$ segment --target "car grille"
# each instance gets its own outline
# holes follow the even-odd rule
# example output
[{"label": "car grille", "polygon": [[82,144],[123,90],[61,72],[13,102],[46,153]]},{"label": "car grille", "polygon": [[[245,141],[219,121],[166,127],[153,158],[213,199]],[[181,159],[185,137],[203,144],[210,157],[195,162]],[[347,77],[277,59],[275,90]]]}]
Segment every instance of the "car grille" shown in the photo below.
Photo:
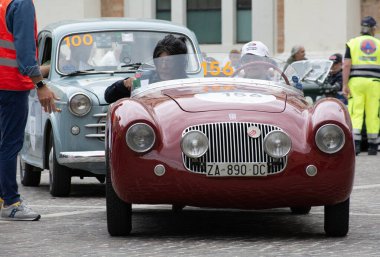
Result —
[{"label": "car grille", "polygon": [[[190,131],[197,130],[203,132],[209,140],[209,148],[205,155],[197,159],[193,159],[188,157],[182,153],[183,161],[185,167],[188,170],[195,173],[206,173],[206,169],[205,165],[199,165],[209,162],[234,163],[268,163],[268,175],[279,173],[284,170],[287,162],[287,157],[277,159],[270,156],[264,152],[264,138],[269,132],[282,129],[271,125],[254,123],[239,122],[229,122],[227,123],[216,123],[196,125],[189,127],[184,130],[183,135]],[[248,136],[247,129],[252,126],[258,127],[262,134],[257,138],[252,138]]]},{"label": "car grille", "polygon": [[86,136],[88,138],[97,138],[104,141],[105,135],[106,119],[107,113],[97,113],[99,114],[94,114],[93,117],[97,119],[98,122],[93,124],[88,124],[84,126],[90,130],[87,130],[93,133],[86,133],[85,137]]}]

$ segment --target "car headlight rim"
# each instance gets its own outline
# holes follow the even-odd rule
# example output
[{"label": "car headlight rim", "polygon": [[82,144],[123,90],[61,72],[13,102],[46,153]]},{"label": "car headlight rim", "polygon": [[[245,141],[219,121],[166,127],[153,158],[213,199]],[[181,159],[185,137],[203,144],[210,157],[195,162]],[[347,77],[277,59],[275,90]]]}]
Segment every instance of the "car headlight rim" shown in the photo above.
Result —
[{"label": "car headlight rim", "polygon": [[[205,155],[209,148],[209,144],[207,136],[201,131],[197,130],[193,130],[185,133],[182,138],[180,144],[182,152],[188,157],[194,159],[199,158]],[[184,149],[186,149],[184,145],[185,144],[187,139],[190,135],[196,133],[200,135],[201,135],[201,136],[206,144],[205,143],[206,147],[199,153],[201,154],[193,155],[191,154]]]},{"label": "car headlight rim", "polygon": [[[91,110],[92,108],[92,101],[90,97],[86,94],[81,92],[82,93],[76,93],[71,96],[68,102],[69,111],[74,115],[80,117],[87,115]],[[83,112],[79,111],[75,111],[74,106],[73,107],[75,98],[80,97],[78,96],[83,96],[88,102],[87,108]]]},{"label": "car headlight rim", "polygon": [[[133,124],[129,127],[126,133],[126,143],[131,150],[138,153],[145,153],[152,149],[156,141],[156,136],[153,127],[146,123],[141,122]],[[138,126],[143,126],[148,129],[149,132],[151,132],[152,139],[150,143],[149,143],[147,147],[138,149],[139,148],[135,147],[131,141],[132,140],[130,136],[133,132],[131,131],[137,127]]]},{"label": "car headlight rim", "polygon": [[[264,141],[264,150],[270,157],[278,159],[287,156],[290,152],[292,148],[292,142],[288,134],[281,130],[275,130],[270,132],[265,136]],[[289,143],[287,148],[282,155],[274,155],[268,148],[268,142],[275,133],[279,133],[285,136],[285,139],[288,140]]]},{"label": "car headlight rim", "polygon": [[[345,143],[345,134],[342,128],[339,126],[335,124],[324,124],[326,125],[322,125],[317,131],[315,135],[315,141],[318,148],[320,150],[325,153],[330,154],[334,154],[338,152],[344,147]],[[320,137],[324,130],[329,129],[327,128],[332,128],[336,131],[334,132],[338,132],[341,137],[341,141],[339,146],[331,149],[329,151],[329,148],[321,142]]]}]

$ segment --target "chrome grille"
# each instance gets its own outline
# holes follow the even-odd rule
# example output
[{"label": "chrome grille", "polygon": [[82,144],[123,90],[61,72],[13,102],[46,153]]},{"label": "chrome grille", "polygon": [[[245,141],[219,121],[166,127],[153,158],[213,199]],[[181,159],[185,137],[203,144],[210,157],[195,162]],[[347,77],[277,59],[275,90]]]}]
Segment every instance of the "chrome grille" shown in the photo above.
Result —
[{"label": "chrome grille", "polygon": [[[184,165],[189,171],[197,173],[206,173],[206,168],[204,164],[208,162],[235,163],[256,163],[263,162],[268,164],[268,175],[279,173],[284,170],[287,162],[287,157],[285,157],[278,159],[271,157],[265,153],[263,145],[265,137],[269,132],[282,129],[275,126],[265,124],[242,122],[230,122],[226,123],[218,123],[202,124],[189,127],[184,130],[182,136],[188,132],[196,130],[203,132],[209,138],[209,148],[205,155],[197,159],[188,158],[183,152],[182,155]],[[247,129],[252,126],[258,127],[262,134],[257,138],[252,138],[248,136]]]},{"label": "chrome grille", "polygon": [[97,123],[89,124],[87,124],[84,126],[90,130],[86,130],[92,132],[90,133],[86,133],[85,137],[86,136],[88,138],[97,138],[101,140],[103,140],[105,139],[105,135],[106,119],[107,113],[97,113],[99,114],[94,114],[93,117],[97,119]]}]

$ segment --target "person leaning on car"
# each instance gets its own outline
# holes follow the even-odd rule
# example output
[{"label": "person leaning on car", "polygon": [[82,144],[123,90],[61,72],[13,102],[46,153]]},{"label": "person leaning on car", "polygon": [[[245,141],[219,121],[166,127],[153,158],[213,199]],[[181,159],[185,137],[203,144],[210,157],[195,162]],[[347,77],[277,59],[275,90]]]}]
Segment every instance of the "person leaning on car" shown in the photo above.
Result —
[{"label": "person leaning on car", "polygon": [[[180,68],[177,64],[172,67],[174,63],[170,64],[160,64],[160,57],[175,55],[187,55],[186,37],[176,37],[170,34],[170,35],[165,36],[165,38],[159,41],[154,49],[153,58],[155,60],[156,72],[153,72],[149,77],[149,83],[152,83],[167,80],[186,77],[185,62]],[[105,92],[105,99],[108,103],[112,103],[122,98],[130,97],[132,86],[135,79],[134,77],[130,77],[123,80],[117,81],[107,88]],[[178,70],[174,73],[173,70]],[[181,59],[182,56],[178,58]]]},{"label": "person leaning on car", "polygon": [[341,54],[339,53],[332,54],[329,58],[333,63],[328,76],[325,81],[331,86],[332,91],[330,96],[334,97],[340,100],[345,104],[347,104],[347,99],[343,96],[342,89],[342,83],[343,85],[342,76],[342,72],[343,58]]},{"label": "person leaning on car", "polygon": [[367,16],[362,19],[361,24],[361,35],[348,41],[346,45],[346,50],[343,68],[343,93],[348,99],[348,107],[352,122],[355,142],[355,148],[356,154],[360,153],[361,133],[365,112],[365,120],[368,142],[368,155],[377,155],[378,139],[380,124],[379,114],[380,88],[380,40],[374,37],[376,29],[376,22],[373,17]]},{"label": "person leaning on car", "polygon": [[38,98],[45,111],[50,112],[56,110],[54,99],[58,99],[52,91],[44,84],[40,69],[37,60],[37,29],[34,4],[32,0],[0,0],[0,76],[3,80],[0,84],[0,196],[3,202],[0,208],[0,215],[1,219],[13,220],[38,220],[41,216],[29,208],[20,198],[16,179],[17,163],[17,156],[23,145],[24,134],[28,113],[28,100],[29,92],[36,87]]}]

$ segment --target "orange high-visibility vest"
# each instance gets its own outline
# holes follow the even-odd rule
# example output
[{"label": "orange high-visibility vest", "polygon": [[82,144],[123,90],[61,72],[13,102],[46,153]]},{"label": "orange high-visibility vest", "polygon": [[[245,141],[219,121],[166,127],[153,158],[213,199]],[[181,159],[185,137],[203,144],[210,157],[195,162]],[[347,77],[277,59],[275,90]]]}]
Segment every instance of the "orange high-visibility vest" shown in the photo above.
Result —
[{"label": "orange high-visibility vest", "polygon": [[[21,74],[19,70],[16,58],[16,51],[14,43],[14,39],[13,35],[9,32],[6,23],[6,12],[8,7],[12,0],[0,0],[0,76],[1,80],[0,85],[0,90],[5,90],[20,91],[33,89],[34,85],[29,77]],[[34,26],[35,42],[37,42],[37,24],[35,18]],[[37,58],[37,50],[36,52],[36,60]]]}]

